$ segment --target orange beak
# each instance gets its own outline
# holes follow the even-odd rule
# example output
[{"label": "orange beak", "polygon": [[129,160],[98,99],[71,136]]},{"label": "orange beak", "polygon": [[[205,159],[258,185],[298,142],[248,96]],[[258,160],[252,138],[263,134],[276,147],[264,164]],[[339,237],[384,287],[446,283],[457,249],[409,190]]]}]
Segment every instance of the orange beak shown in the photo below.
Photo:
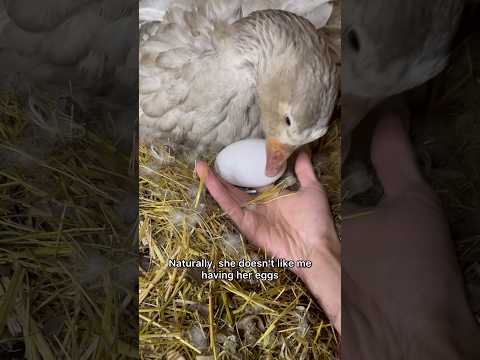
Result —
[{"label": "orange beak", "polygon": [[270,177],[274,177],[282,170],[287,159],[292,154],[295,149],[295,147],[291,145],[282,144],[277,140],[273,138],[267,138],[266,147],[266,164],[265,175]]}]

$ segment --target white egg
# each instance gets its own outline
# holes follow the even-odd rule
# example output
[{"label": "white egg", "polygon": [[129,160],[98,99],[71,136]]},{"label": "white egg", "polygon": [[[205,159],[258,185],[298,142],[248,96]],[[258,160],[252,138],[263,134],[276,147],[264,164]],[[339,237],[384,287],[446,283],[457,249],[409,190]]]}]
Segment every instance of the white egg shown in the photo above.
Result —
[{"label": "white egg", "polygon": [[245,139],[227,146],[218,154],[215,163],[215,170],[218,175],[231,184],[242,187],[256,188],[266,186],[274,182],[281,177],[286,168],[286,163],[282,170],[274,177],[269,177],[265,175],[266,159],[266,141],[263,139]]}]

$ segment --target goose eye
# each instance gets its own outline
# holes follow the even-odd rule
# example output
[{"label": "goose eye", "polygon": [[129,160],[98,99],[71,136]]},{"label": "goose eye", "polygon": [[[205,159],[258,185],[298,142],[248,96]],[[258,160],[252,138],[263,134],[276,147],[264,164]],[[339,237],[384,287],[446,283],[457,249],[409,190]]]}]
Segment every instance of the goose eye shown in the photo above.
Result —
[{"label": "goose eye", "polygon": [[291,126],[291,120],[289,116],[287,116],[285,117],[285,121],[287,125],[287,126]]}]

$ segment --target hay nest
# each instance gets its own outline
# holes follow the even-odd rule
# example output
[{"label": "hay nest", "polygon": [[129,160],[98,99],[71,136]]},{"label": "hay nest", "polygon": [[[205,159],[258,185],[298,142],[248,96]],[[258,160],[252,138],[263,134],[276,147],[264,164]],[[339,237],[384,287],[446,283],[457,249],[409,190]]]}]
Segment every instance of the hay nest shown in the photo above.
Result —
[{"label": "hay nest", "polygon": [[[55,359],[96,359],[137,357],[137,301],[135,287],[138,276],[135,253],[137,245],[135,233],[130,231],[131,236],[123,235],[136,226],[121,219],[122,198],[128,190],[128,171],[131,159],[126,156],[121,161],[107,127],[103,132],[82,121],[63,100],[40,92],[18,93],[8,90],[0,93],[0,211],[0,317],[0,352],[2,358]],[[93,123],[105,123],[105,113],[85,118]]]},{"label": "hay nest", "polygon": [[[195,175],[193,167],[173,157],[166,148],[140,148],[140,252],[142,267],[140,278],[140,350],[142,359],[197,359],[332,359],[338,349],[338,338],[321,309],[299,279],[287,270],[271,269],[265,271],[278,272],[278,280],[261,279],[252,281],[227,280],[203,280],[200,273],[207,268],[180,268],[169,266],[169,260],[207,259],[216,264],[221,260],[264,259],[266,255],[251,247],[205,191],[204,186]],[[320,140],[314,149],[314,164],[328,192],[337,224],[340,219],[340,128],[338,120],[333,122],[328,135]],[[262,193],[257,201],[276,196],[290,184],[285,179],[267,193]],[[248,268],[241,271],[259,272],[258,268]]]}]

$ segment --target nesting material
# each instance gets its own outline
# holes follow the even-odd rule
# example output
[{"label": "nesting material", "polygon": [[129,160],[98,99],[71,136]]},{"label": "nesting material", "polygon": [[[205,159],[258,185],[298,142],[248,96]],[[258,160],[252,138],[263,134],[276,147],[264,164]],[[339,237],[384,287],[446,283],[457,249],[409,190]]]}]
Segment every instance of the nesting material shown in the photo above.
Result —
[{"label": "nesting material", "polygon": [[[55,98],[34,90],[28,96],[9,91],[0,92],[0,322],[0,353],[6,357],[36,359],[87,359],[132,358],[137,356],[137,302],[135,288],[137,277],[136,236],[123,237],[129,227],[136,229],[135,224],[127,225],[122,219],[122,195],[129,190],[124,185],[130,158],[115,164],[114,160],[119,160],[111,140],[100,131],[84,126],[80,118],[59,104]],[[94,124],[102,124],[102,114],[93,114],[89,119]]]},{"label": "nesting material", "polygon": [[[230,280],[226,277],[219,280],[202,280],[202,272],[209,270],[204,268],[181,268],[170,266],[169,259],[207,259],[216,264],[221,260],[262,260],[266,255],[251,247],[205,190],[204,185],[195,175],[193,166],[174,158],[167,147],[155,147],[155,155],[150,148],[140,147],[140,224],[139,231],[141,256],[150,262],[143,266],[140,277],[140,347],[142,359],[259,359],[331,359],[337,351],[338,340],[332,326],[300,280],[290,270],[249,268],[242,268],[241,271],[261,272],[277,272],[277,280]],[[336,221],[339,222],[340,189],[339,153],[340,149],[339,122],[334,121],[327,135],[319,141],[313,151],[315,166],[328,193]],[[291,175],[258,197],[248,206],[254,206],[258,202],[270,200],[292,183]],[[227,275],[241,269],[221,269]]]}]

